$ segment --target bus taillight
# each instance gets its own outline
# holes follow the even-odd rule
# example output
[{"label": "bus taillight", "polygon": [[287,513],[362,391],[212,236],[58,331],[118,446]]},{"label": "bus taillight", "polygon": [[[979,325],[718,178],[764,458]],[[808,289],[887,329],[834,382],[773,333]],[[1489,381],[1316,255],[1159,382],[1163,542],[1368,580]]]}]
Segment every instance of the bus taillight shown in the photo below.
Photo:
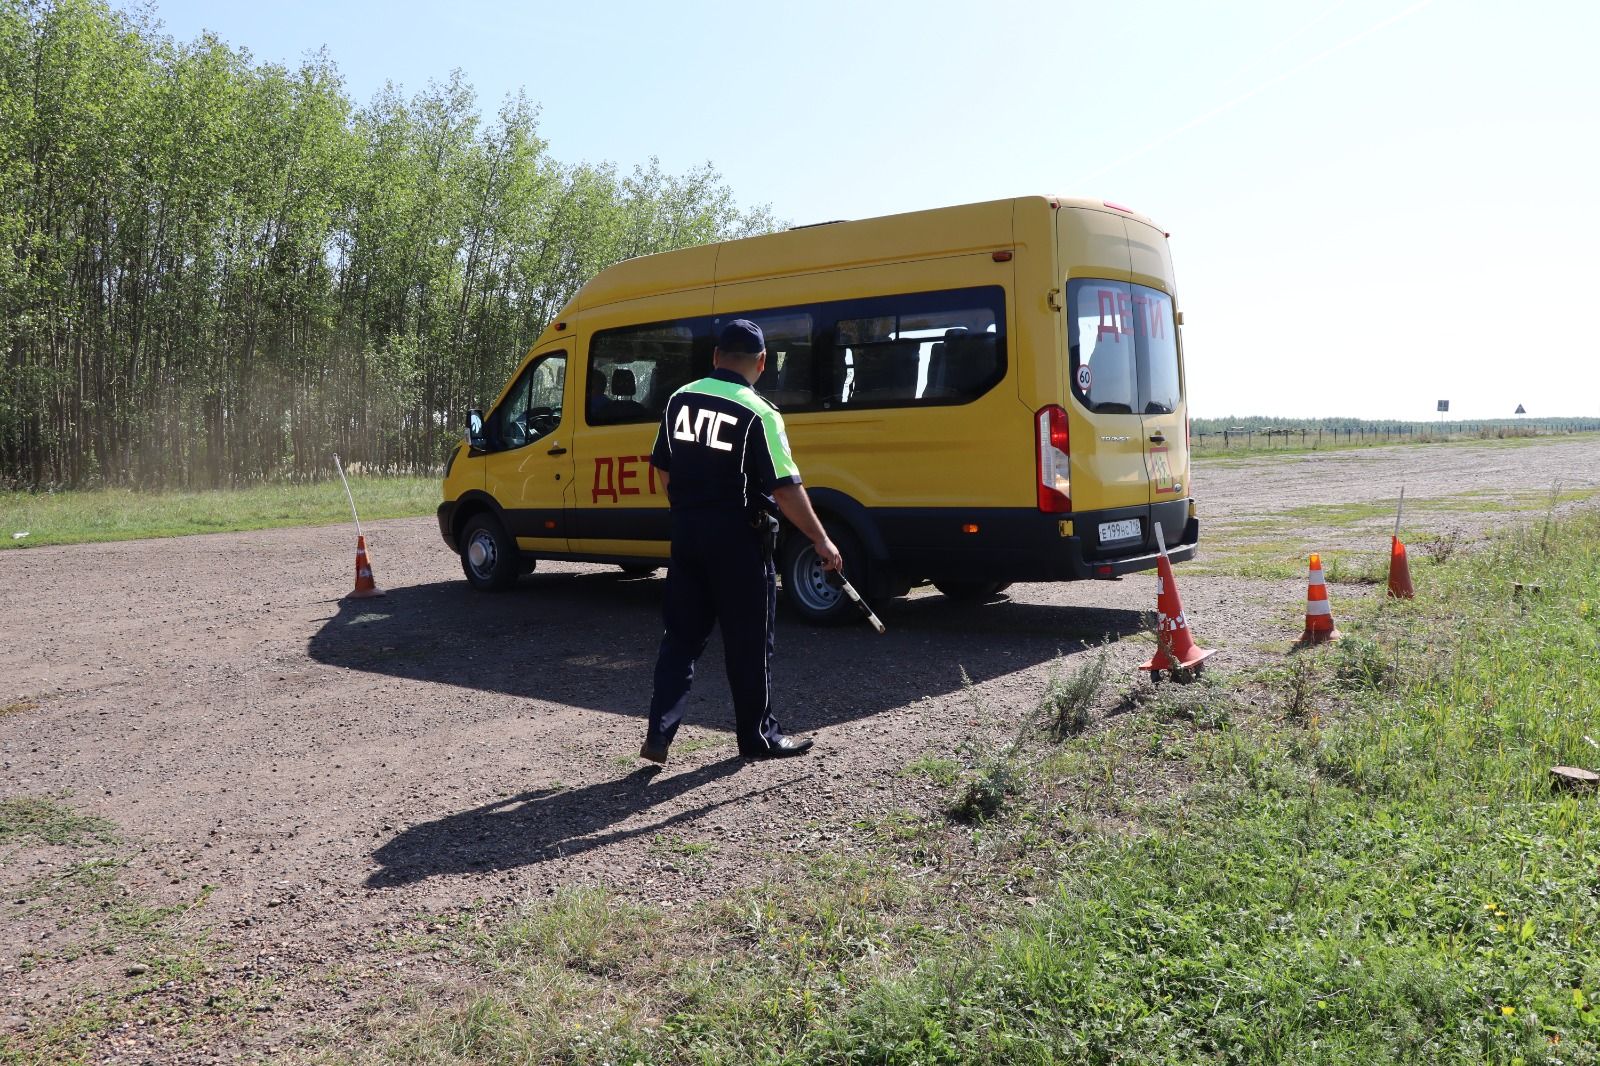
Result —
[{"label": "bus taillight", "polygon": [[1071,511],[1070,488],[1070,442],[1066,409],[1058,405],[1047,405],[1038,411],[1036,417],[1036,453],[1038,457],[1038,508],[1042,513],[1066,513]]}]

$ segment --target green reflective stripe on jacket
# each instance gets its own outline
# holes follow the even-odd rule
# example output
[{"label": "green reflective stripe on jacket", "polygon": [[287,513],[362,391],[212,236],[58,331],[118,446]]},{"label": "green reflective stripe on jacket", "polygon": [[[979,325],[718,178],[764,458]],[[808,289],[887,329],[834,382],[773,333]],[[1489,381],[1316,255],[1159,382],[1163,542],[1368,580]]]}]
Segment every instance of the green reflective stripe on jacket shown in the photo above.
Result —
[{"label": "green reflective stripe on jacket", "polygon": [[776,479],[788,478],[800,480],[800,472],[791,454],[781,414],[748,385],[732,383],[709,377],[694,381],[678,390],[680,394],[705,394],[729,399],[752,411],[760,420]]},{"label": "green reflective stripe on jacket", "polygon": [[688,394],[701,394],[718,396],[737,402],[759,414],[761,409],[768,406],[760,398],[748,385],[736,384],[707,376],[681,387],[675,395]]},{"label": "green reflective stripe on jacket", "polygon": [[791,454],[781,414],[769,406],[765,411],[759,412],[775,476],[779,479],[792,478],[798,481],[800,477],[799,469]]}]

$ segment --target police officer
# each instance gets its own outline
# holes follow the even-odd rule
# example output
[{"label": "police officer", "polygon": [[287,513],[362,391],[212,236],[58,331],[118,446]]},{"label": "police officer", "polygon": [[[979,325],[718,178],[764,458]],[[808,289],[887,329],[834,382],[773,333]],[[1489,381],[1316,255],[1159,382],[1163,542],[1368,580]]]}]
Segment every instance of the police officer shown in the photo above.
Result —
[{"label": "police officer", "polygon": [[651,460],[669,497],[671,528],[671,554],[664,609],[665,632],[659,649],[648,728],[640,757],[662,764],[684,715],[695,666],[715,624],[720,622],[740,754],[755,759],[804,754],[814,742],[786,737],[772,713],[770,659],[773,646],[776,585],[769,529],[775,529],[777,509],[811,540],[825,570],[840,570],[843,561],[812,509],[790,451],[781,414],[752,388],[766,366],[765,340],[759,325],[743,318],[728,323],[719,336],[710,375],[678,389],[668,401]]}]

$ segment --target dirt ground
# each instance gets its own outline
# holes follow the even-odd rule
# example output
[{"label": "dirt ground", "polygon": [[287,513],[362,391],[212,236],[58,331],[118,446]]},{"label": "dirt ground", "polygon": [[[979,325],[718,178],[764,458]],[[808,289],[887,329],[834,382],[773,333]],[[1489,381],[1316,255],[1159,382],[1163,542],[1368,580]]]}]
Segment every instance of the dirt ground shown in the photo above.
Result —
[{"label": "dirt ground", "polygon": [[[366,532],[385,599],[348,602],[353,536],[339,526],[0,552],[0,797],[47,797],[113,821],[129,855],[117,878],[128,894],[153,903],[190,906],[180,924],[228,944],[227,964],[288,989],[331,971],[373,975],[389,964],[375,944],[419,915],[540,897],[563,886],[598,885],[663,908],[682,906],[761,879],[781,856],[840,847],[860,819],[905,810],[941,817],[926,781],[901,770],[921,755],[951,755],[973,731],[1017,720],[1034,707],[1056,662],[1108,638],[1139,635],[1155,594],[1151,575],[1104,583],[1014,585],[1004,602],[961,609],[928,588],[884,609],[887,637],[859,627],[823,631],[782,619],[774,668],[779,714],[791,731],[818,737],[815,756],[758,765],[736,759],[717,641],[703,662],[688,726],[663,772],[636,761],[659,626],[660,576],[630,579],[611,567],[546,564],[504,596],[473,594],[429,518],[378,522]],[[1551,489],[1592,487],[1600,440],[1404,447],[1204,462],[1195,477],[1204,523],[1271,518],[1310,506],[1387,501],[1405,484],[1412,539],[1452,528],[1470,536],[1506,522],[1505,506]],[[133,959],[67,950],[70,930],[26,902],[25,886],[76,861],[70,847],[0,844],[0,1033],[34,1027],[90,989],[123,981]],[[1277,653],[1298,633],[1305,583],[1182,574],[1179,586],[1198,638],[1234,667]],[[158,1039],[102,1044],[107,1061],[162,1061]],[[1116,666],[1129,672],[1151,652],[1143,636],[1113,645]],[[1336,532],[1386,546],[1386,518]],[[709,845],[695,863],[672,862],[662,843]],[[1482,509],[1428,509],[1423,500],[1486,502]],[[1371,590],[1339,586],[1333,599],[1365,594]]]}]

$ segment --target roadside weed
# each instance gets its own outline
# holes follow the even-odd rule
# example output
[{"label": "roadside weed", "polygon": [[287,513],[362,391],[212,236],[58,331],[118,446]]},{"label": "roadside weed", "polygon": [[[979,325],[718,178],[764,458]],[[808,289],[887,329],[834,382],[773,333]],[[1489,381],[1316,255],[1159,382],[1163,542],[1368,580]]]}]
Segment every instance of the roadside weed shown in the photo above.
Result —
[{"label": "roadside weed", "polygon": [[961,821],[972,822],[988,821],[998,815],[1008,798],[1020,791],[1023,775],[1008,751],[993,755],[983,760],[967,778],[965,784],[949,808],[951,816]]},{"label": "roadside weed", "polygon": [[1436,564],[1447,563],[1464,548],[1464,539],[1459,530],[1450,530],[1425,539],[1421,546],[1427,558]]},{"label": "roadside weed", "polygon": [[1281,668],[1268,674],[1269,684],[1274,681],[1280,699],[1283,719],[1294,724],[1303,725],[1312,720],[1316,712],[1316,695],[1322,687],[1325,671],[1321,663],[1312,655],[1297,654],[1290,657]]},{"label": "roadside weed", "polygon": [[1332,657],[1332,676],[1335,681],[1353,689],[1378,691],[1390,689],[1395,682],[1397,666],[1373,640],[1358,636],[1348,636],[1335,645]]},{"label": "roadside weed", "polygon": [[1062,662],[1059,656],[1037,709],[1038,714],[1049,731],[1058,738],[1076,736],[1085,730],[1091,721],[1091,709],[1107,678],[1110,667],[1110,647],[1103,646],[1083,665],[1064,678],[1060,674]]}]

